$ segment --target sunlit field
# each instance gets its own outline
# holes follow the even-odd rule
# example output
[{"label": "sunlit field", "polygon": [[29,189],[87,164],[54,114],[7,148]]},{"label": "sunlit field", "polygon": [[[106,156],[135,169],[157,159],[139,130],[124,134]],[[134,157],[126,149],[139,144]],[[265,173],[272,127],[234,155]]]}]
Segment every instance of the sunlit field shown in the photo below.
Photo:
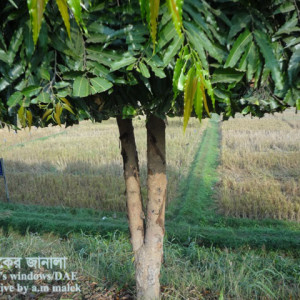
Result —
[{"label": "sunlit field", "polygon": [[[268,220],[263,221],[228,218],[223,216],[260,219],[270,218],[299,221],[300,195],[299,191],[300,169],[300,117],[291,111],[260,119],[239,116],[227,122],[220,122],[216,116],[210,121],[205,119],[201,125],[193,118],[184,135],[181,118],[169,119],[167,129],[167,149],[168,203],[172,203],[167,209],[166,235],[161,277],[162,299],[215,299],[300,299],[299,262],[299,223]],[[114,119],[100,124],[85,122],[78,126],[67,128],[53,127],[42,129],[23,130],[17,133],[0,130],[0,151],[5,163],[10,196],[13,203],[39,204],[43,206],[27,205],[1,205],[0,256],[63,256],[68,258],[68,271],[77,270],[78,276],[77,283],[83,288],[80,293],[47,295],[44,299],[134,299],[135,290],[134,265],[132,249],[130,245],[125,214],[125,189],[118,130]],[[141,169],[143,199],[146,200],[146,139],[145,120],[134,120]],[[5,201],[4,184],[0,180],[0,201]],[[93,208],[89,209],[76,209],[72,207]]]},{"label": "sunlit field", "polygon": [[[75,126],[65,129],[57,126],[43,129],[32,128],[31,132],[26,129],[17,133],[4,129],[0,129],[0,152],[5,162],[8,185],[11,200],[16,203],[37,204],[50,206],[59,205],[71,207],[83,207],[107,210],[125,211],[125,186],[123,176],[123,169],[118,130],[115,119],[111,119],[100,124],[94,124],[87,121]],[[197,150],[202,134],[207,125],[207,119],[200,124],[196,119],[192,119],[184,135],[181,119],[175,118],[168,120],[167,133],[167,159],[168,193],[167,198],[169,203],[175,197],[180,179],[187,175],[191,163]],[[136,119],[134,122],[136,138],[141,168],[142,188],[143,198],[146,199],[146,139],[145,120]],[[1,181],[0,196],[1,200],[5,201],[3,182]]]},{"label": "sunlit field", "polygon": [[258,219],[269,218],[300,221],[300,116],[296,114],[293,109],[283,113],[267,116],[261,119],[239,116],[221,124],[222,137],[221,164],[219,168],[219,172],[221,179],[218,190],[218,203],[219,209],[224,215],[244,218],[245,217]]}]

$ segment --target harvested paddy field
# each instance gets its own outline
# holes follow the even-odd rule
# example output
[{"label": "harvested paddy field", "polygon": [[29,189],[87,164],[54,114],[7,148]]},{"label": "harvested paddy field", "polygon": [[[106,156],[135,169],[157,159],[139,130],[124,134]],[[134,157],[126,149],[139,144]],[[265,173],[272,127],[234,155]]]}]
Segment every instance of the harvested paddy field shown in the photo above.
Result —
[{"label": "harvested paddy field", "polygon": [[[123,176],[123,162],[120,154],[119,135],[115,119],[111,119],[100,124],[94,124],[90,122],[83,122],[79,125],[69,128],[51,127],[28,130],[23,130],[17,133],[4,129],[0,129],[0,151],[5,163],[9,191],[11,200],[15,203],[34,204],[53,206],[83,207],[103,210],[126,211],[125,198],[125,186]],[[203,132],[207,125],[208,120],[204,120],[201,125],[193,117],[184,135],[182,127],[182,121],[178,118],[168,119],[167,134],[166,132],[167,146],[168,202],[172,201],[175,197],[180,179],[187,176],[190,165],[193,160]],[[146,137],[145,120],[135,120],[134,123],[136,139],[141,169],[142,191],[144,201],[146,197]],[[4,188],[1,181],[0,200],[5,201]]]},{"label": "harvested paddy field", "polygon": [[270,218],[284,220],[300,221],[300,116],[295,114],[294,110],[289,110],[281,114],[267,116],[262,119],[238,116],[234,119],[222,123],[221,128],[222,135],[221,152],[221,163],[219,167],[219,172],[221,180],[218,187],[218,210],[226,216],[231,216],[241,218],[252,218],[259,219]]}]

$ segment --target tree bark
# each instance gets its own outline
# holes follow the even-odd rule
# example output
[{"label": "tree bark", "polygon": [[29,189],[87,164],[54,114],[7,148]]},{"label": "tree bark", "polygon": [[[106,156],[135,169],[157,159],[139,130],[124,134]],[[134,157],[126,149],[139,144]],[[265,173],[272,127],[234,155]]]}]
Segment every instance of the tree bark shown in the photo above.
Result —
[{"label": "tree bark", "polygon": [[163,120],[151,115],[147,122],[147,158],[148,178],[147,182],[148,190],[148,195],[146,221],[146,229],[144,226],[144,215],[141,196],[138,160],[133,128],[131,120],[125,119],[117,118],[121,141],[124,166],[124,175],[126,186],[128,218],[135,261],[137,300],[155,300],[160,299],[160,284],[159,279],[161,266],[163,255],[163,246],[165,215],[166,191],[167,187],[165,149],[165,124]]},{"label": "tree bark", "polygon": [[136,266],[137,292],[137,298],[147,300],[160,299],[160,283],[159,281],[161,265],[163,256],[163,246],[165,215],[166,191],[167,186],[165,150],[165,124],[163,120],[152,115],[148,118],[147,127],[147,158],[148,178],[147,182],[148,188],[147,215],[146,220],[146,230],[144,244],[137,254]]},{"label": "tree bark", "polygon": [[123,119],[118,116],[117,121],[120,135],[121,147],[122,147],[121,154],[123,158],[124,176],[126,188],[127,202],[127,209],[129,222],[129,226],[131,237],[131,242],[133,249],[134,254],[135,258],[138,250],[142,247],[144,240],[144,214],[142,206],[142,202],[140,182],[139,168],[138,155],[137,153],[133,127],[131,119]]}]

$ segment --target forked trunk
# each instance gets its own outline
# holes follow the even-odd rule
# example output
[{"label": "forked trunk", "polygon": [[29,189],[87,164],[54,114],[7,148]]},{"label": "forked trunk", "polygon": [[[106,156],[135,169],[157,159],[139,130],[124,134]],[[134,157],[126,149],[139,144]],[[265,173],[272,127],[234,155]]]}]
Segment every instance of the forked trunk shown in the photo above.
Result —
[{"label": "forked trunk", "polygon": [[[143,227],[143,214],[141,197],[140,192],[140,182],[138,172],[138,161],[136,151],[132,125],[131,121],[118,119],[118,123],[120,132],[120,137],[122,145],[122,154],[124,161],[124,174],[126,183],[129,224],[131,234],[131,238],[135,259],[137,298],[140,300],[149,300],[160,299],[160,284],[159,279],[161,266],[163,255],[163,246],[165,215],[166,190],[167,184],[166,174],[165,145],[165,123],[161,119],[151,115],[147,122],[147,149],[148,179],[147,183],[148,187],[148,196],[147,207],[145,236],[143,235],[144,231],[139,229]],[[127,129],[125,131],[125,124]]]}]

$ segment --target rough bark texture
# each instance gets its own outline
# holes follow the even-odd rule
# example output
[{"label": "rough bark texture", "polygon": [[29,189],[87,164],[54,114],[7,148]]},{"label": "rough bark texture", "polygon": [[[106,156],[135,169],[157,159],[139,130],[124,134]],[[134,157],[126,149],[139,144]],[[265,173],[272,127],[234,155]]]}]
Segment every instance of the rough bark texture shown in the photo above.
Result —
[{"label": "rough bark texture", "polygon": [[[148,188],[147,215],[145,220],[142,204],[139,173],[138,158],[137,154],[132,121],[128,119],[117,118],[122,149],[122,154],[124,165],[124,175],[126,186],[128,218],[135,261],[137,296],[137,300],[153,300],[160,299],[160,284],[159,279],[161,266],[163,255],[163,246],[165,215],[166,191],[167,184],[166,173],[165,148],[165,124],[163,120],[151,115],[147,123],[147,136]],[[146,229],[144,226],[144,221],[146,221]]]},{"label": "rough bark texture", "polygon": [[126,186],[127,202],[127,207],[129,223],[129,227],[131,235],[131,241],[135,257],[138,250],[142,247],[144,240],[144,213],[142,207],[142,201],[140,183],[139,168],[138,157],[137,153],[133,127],[131,119],[123,119],[119,116],[117,120],[120,136],[121,146],[122,148],[121,153],[123,158],[124,174],[125,182]]},{"label": "rough bark texture", "polygon": [[138,299],[151,300],[160,298],[160,285],[159,281],[161,265],[163,256],[163,243],[164,233],[165,213],[166,191],[167,184],[166,171],[165,148],[165,123],[161,119],[151,115],[147,123],[147,152],[148,174],[148,197],[146,223],[146,230],[144,244],[138,251],[136,259],[136,267],[137,295]]}]

